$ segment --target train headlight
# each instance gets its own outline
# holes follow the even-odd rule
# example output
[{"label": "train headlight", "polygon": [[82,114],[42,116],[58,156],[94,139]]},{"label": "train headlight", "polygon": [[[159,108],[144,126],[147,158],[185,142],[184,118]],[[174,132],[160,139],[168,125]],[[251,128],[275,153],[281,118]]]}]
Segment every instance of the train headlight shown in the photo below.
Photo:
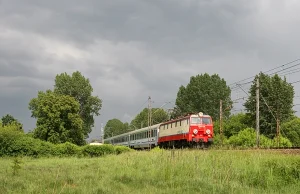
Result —
[{"label": "train headlight", "polygon": [[206,131],[206,134],[210,134],[211,132],[208,128]]},{"label": "train headlight", "polygon": [[194,134],[197,134],[198,132],[197,128],[196,130],[195,128],[193,131]]}]

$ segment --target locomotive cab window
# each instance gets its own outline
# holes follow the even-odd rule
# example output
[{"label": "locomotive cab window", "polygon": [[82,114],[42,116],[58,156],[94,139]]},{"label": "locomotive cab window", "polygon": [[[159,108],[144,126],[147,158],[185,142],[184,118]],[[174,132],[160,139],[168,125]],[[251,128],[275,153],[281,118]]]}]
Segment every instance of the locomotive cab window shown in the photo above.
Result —
[{"label": "locomotive cab window", "polygon": [[203,117],[202,119],[202,123],[205,124],[211,124],[211,119],[208,117]]},{"label": "locomotive cab window", "polygon": [[191,124],[200,124],[201,123],[201,119],[198,117],[191,117]]}]

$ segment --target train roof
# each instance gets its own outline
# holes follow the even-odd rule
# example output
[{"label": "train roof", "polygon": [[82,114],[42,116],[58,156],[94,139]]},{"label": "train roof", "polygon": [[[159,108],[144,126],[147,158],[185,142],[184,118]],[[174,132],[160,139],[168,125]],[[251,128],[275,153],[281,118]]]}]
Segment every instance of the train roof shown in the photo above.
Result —
[{"label": "train roof", "polygon": [[211,117],[210,115],[206,115],[202,113],[201,112],[197,114],[198,113],[190,113],[186,115],[179,117],[176,118],[165,122],[161,123],[161,125],[163,124],[167,124],[172,123],[176,121],[181,121],[179,120],[187,119],[193,116],[199,116],[199,114],[201,113],[201,118],[202,117]]},{"label": "train roof", "polygon": [[160,122],[159,124],[151,125],[153,126],[145,127],[140,129],[134,130],[126,133],[120,134],[103,140],[108,140],[124,136],[133,134],[145,131],[152,129],[158,128],[161,124]]}]

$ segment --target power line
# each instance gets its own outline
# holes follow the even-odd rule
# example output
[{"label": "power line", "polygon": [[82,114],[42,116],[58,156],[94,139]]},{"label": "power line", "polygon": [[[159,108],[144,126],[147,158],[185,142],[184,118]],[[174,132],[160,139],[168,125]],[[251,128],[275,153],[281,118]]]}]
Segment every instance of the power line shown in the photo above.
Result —
[{"label": "power line", "polygon": [[300,65],[300,63],[298,63],[294,65],[283,69],[275,72],[271,74],[268,75],[273,75],[279,72],[280,72],[284,71],[293,67],[295,67],[299,65]]},{"label": "power line", "polygon": [[300,82],[300,80],[297,81],[289,83],[291,84],[294,84]]},{"label": "power line", "polygon": [[134,115],[148,102],[148,98],[143,104],[143,105],[139,107],[135,112],[134,110]]},{"label": "power line", "polygon": [[[277,69],[280,68],[281,68],[285,66],[300,60],[300,59],[296,59],[296,60],[289,62],[274,68],[266,71],[262,73],[267,73]],[[241,82],[245,81],[252,78],[255,78],[255,76],[251,76],[251,77],[246,78],[239,81],[235,82],[231,84],[229,84],[229,86],[234,85]],[[292,67],[294,67],[293,65]]]}]

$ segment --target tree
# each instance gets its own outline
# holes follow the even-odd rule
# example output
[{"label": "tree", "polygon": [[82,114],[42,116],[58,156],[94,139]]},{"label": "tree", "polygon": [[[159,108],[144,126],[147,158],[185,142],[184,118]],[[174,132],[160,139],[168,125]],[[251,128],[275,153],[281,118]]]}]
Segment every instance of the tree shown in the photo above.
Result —
[{"label": "tree", "polygon": [[221,99],[223,101],[222,106],[224,111],[226,109],[224,116],[229,116],[230,107],[232,103],[231,98],[231,92],[230,88],[226,84],[226,80],[222,79],[216,74],[210,76],[210,75],[206,73],[200,75],[192,76],[189,82],[186,87],[180,86],[179,90],[177,94],[176,103],[172,117],[173,118],[189,113],[193,113],[202,112],[211,116],[215,120],[219,119],[220,101]]},{"label": "tree", "polygon": [[[131,122],[130,124],[130,128],[138,129],[140,128],[147,127],[148,125],[148,108],[144,108]],[[167,121],[169,117],[167,112],[160,108],[153,108],[151,109],[152,113],[152,124],[150,125],[154,125],[163,122]]]},{"label": "tree", "polygon": [[100,115],[99,112],[102,106],[102,100],[97,96],[92,96],[93,89],[88,78],[87,80],[79,71],[75,71],[71,76],[66,73],[61,74],[56,76],[55,81],[54,92],[58,94],[68,95],[74,97],[77,102],[78,102],[80,106],[79,111],[80,116],[83,121],[83,131],[85,136],[88,137],[88,135],[92,130],[93,125],[94,127],[94,116]]},{"label": "tree", "polygon": [[293,146],[298,147],[300,146],[300,118],[295,118],[295,119],[288,121],[282,124],[281,128],[282,134],[290,140],[293,145]]},{"label": "tree", "polygon": [[124,123],[118,119],[114,118],[114,119],[109,120],[106,124],[104,128],[104,138],[106,138],[118,135],[124,133],[128,132],[129,130],[128,123]]},{"label": "tree", "polygon": [[59,143],[70,142],[78,145],[82,145],[85,143],[84,138],[84,133],[82,129],[83,122],[79,114],[80,104],[72,97],[67,95],[63,95],[57,94],[51,91],[50,89],[45,92],[39,91],[37,98],[32,99],[29,104],[29,108],[32,114],[32,117],[37,118],[37,128],[34,129],[34,137],[37,138],[54,143]]},{"label": "tree", "polygon": [[10,114],[6,114],[8,115],[3,116],[1,120],[2,121],[2,125],[3,127],[6,126],[13,124],[17,125],[20,130],[22,130],[23,126],[20,122],[11,115]]},{"label": "tree", "polygon": [[280,122],[284,122],[290,119],[294,115],[293,107],[294,89],[292,85],[286,81],[286,78],[282,79],[276,74],[272,77],[265,74],[261,73],[254,78],[253,83],[249,91],[250,95],[244,105],[251,119],[252,127],[255,127],[256,115],[256,80],[259,79],[260,91],[260,132],[273,139],[276,134],[276,128],[277,124],[276,122],[277,118]]}]

